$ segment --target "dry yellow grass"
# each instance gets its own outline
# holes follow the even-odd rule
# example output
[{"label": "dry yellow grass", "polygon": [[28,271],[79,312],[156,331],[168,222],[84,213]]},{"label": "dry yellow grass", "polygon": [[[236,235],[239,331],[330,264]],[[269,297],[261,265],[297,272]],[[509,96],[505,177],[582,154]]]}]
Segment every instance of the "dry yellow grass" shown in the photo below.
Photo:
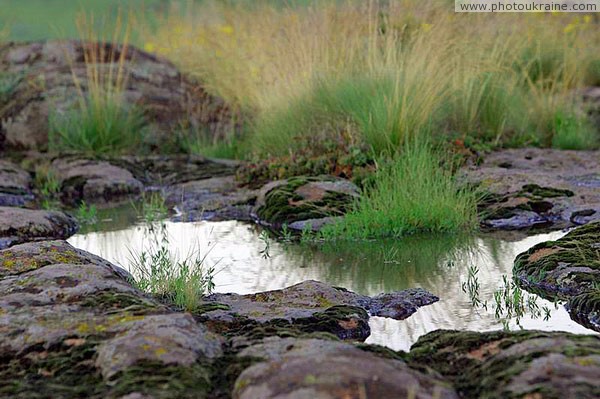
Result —
[{"label": "dry yellow grass", "polygon": [[567,14],[454,14],[452,2],[415,0],[385,2],[388,6],[382,7],[378,1],[316,2],[309,6],[295,7],[277,6],[264,2],[242,5],[223,4],[218,2],[188,3],[182,11],[176,4],[154,30],[143,24],[137,25],[146,50],[166,56],[186,72],[202,81],[211,91],[259,118],[290,106],[314,89],[315,84],[354,76],[377,79],[383,76],[395,82],[394,93],[384,99],[387,107],[400,111],[392,125],[415,131],[445,110],[448,130],[464,132],[478,131],[482,125],[497,143],[506,135],[546,129],[557,110],[571,107],[572,100],[568,95],[573,89],[594,81],[599,82],[600,29],[591,16]]}]

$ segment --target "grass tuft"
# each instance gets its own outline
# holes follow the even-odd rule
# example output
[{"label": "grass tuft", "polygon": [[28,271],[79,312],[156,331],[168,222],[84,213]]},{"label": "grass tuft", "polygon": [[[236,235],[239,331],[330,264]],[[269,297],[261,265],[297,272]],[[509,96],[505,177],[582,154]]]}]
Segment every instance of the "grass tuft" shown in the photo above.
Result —
[{"label": "grass tuft", "polygon": [[447,165],[439,163],[438,159],[443,159],[428,143],[407,144],[403,152],[397,154],[381,166],[377,173],[374,185],[357,204],[355,210],[350,212],[340,223],[324,227],[323,236],[327,237],[357,239],[389,237],[395,237],[422,232],[433,232],[437,233],[463,231],[469,231],[477,228],[478,224],[476,208],[478,198],[476,192],[471,189],[460,186]]},{"label": "grass tuft", "polygon": [[135,148],[141,141],[144,119],[143,111],[134,105],[127,104],[124,94],[127,83],[127,56],[129,47],[130,25],[124,24],[120,12],[116,18],[114,31],[109,41],[96,33],[99,29],[92,16],[82,14],[77,22],[84,48],[83,54],[86,72],[83,81],[76,72],[74,61],[67,52],[66,56],[71,64],[72,78],[78,93],[77,103],[72,109],[51,114],[50,119],[50,147],[55,150],[72,150],[91,153],[118,153]]},{"label": "grass tuft", "polygon": [[130,268],[135,279],[134,284],[137,288],[156,296],[182,309],[193,311],[197,309],[204,295],[210,294],[214,288],[214,268],[208,268],[204,266],[206,255],[202,256],[197,252],[191,254],[183,259],[169,249],[169,237],[164,221],[145,225],[145,230],[148,243],[140,252],[130,254]]}]

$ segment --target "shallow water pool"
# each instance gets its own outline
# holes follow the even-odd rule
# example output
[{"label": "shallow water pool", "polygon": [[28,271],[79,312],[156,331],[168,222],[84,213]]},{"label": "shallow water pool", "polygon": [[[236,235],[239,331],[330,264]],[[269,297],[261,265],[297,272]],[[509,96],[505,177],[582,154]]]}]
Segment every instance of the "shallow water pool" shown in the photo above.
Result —
[{"label": "shallow water pool", "polygon": [[[266,259],[261,253],[265,248],[265,241],[260,239],[258,226],[232,221],[226,222],[166,223],[172,249],[182,257],[198,252],[206,256],[206,264],[216,268],[215,281],[217,292],[233,292],[243,294],[283,288],[311,278],[363,294],[371,295],[414,287],[423,287],[441,298],[439,302],[419,309],[416,314],[403,321],[374,317],[370,320],[372,333],[366,342],[383,345],[396,350],[407,350],[421,335],[436,329],[464,329],[482,331],[500,329],[504,327],[564,331],[588,334],[594,333],[571,320],[564,308],[533,295],[537,307],[549,309],[549,318],[533,317],[527,313],[518,320],[495,317],[494,292],[503,286],[503,276],[510,277],[515,256],[537,243],[560,238],[565,232],[541,234],[514,241],[508,241],[488,236],[468,237],[444,236],[410,237],[406,239],[332,244],[286,244],[269,240],[269,255]],[[72,245],[100,256],[129,270],[131,251],[139,251],[148,240],[143,225],[134,225],[116,230],[78,234],[68,240]],[[478,267],[479,299],[488,302],[488,309],[473,306],[469,294],[463,291],[462,284],[468,280],[469,267]]]}]

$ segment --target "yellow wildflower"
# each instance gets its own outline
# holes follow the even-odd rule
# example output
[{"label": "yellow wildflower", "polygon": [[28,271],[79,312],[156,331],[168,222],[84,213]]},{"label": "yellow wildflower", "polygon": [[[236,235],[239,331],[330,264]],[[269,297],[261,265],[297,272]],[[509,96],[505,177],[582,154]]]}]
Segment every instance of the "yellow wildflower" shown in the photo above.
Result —
[{"label": "yellow wildflower", "polygon": [[147,52],[151,53],[155,51],[156,49],[155,44],[151,42],[148,42],[144,44],[144,50]]},{"label": "yellow wildflower", "polygon": [[232,35],[234,31],[233,27],[230,25],[221,25],[223,26],[219,26],[219,31],[223,33],[228,35]]}]

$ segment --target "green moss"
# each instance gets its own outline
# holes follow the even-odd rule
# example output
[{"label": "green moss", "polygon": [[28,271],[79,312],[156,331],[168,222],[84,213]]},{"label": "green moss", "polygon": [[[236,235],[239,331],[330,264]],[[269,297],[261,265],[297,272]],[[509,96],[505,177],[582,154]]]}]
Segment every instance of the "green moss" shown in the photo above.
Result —
[{"label": "green moss", "polygon": [[523,186],[519,194],[524,195],[529,195],[534,197],[545,198],[549,198],[560,197],[564,196],[571,197],[575,195],[572,191],[565,189],[558,189],[550,187],[543,187],[536,184],[528,184]]},{"label": "green moss", "polygon": [[[575,335],[567,333],[551,333],[536,331],[525,331],[509,332],[499,331],[484,333],[465,331],[443,331],[439,330],[421,337],[408,354],[409,366],[430,373],[438,373],[447,378],[455,387],[462,397],[493,398],[521,398],[526,394],[533,394],[543,387],[531,384],[527,392],[514,393],[505,391],[507,385],[513,378],[526,370],[532,360],[553,353],[563,354],[568,357],[587,356],[600,354],[600,341],[596,336]],[[555,339],[555,345],[533,343],[529,345],[525,342],[535,339]],[[600,392],[600,388],[581,384],[582,392]],[[518,350],[509,355],[503,351],[517,344],[525,345]],[[560,397],[561,393],[549,386],[547,397]]]},{"label": "green moss", "polygon": [[263,220],[276,225],[310,219],[342,215],[348,211],[354,202],[354,196],[347,194],[335,192],[326,192],[322,199],[315,201],[307,201],[303,197],[296,193],[296,189],[308,183],[312,182],[327,181],[327,178],[302,177],[295,177],[287,180],[285,185],[274,188],[265,196],[265,204],[258,209],[257,214]]},{"label": "green moss", "polygon": [[212,366],[199,363],[188,366],[166,365],[162,363],[145,361],[128,368],[114,377],[110,391],[111,397],[119,397],[133,392],[137,392],[151,396],[156,399],[166,399],[177,398],[186,399],[209,398],[208,392],[211,388]]},{"label": "green moss", "polygon": [[572,319],[589,328],[600,332],[600,290],[588,292],[574,297],[569,300],[567,307],[570,313]]},{"label": "green moss", "polygon": [[[591,223],[574,230],[559,240],[544,242],[536,245],[516,258],[513,270],[514,274],[520,278],[520,283],[528,289],[535,289],[544,296],[554,298],[558,294],[566,298],[571,295],[583,293],[593,289],[600,281],[600,253],[598,246],[600,242],[600,223]],[[556,281],[552,276],[551,272],[566,265],[575,269],[570,273],[569,278]]]},{"label": "green moss", "polygon": [[139,295],[135,295],[127,293],[108,291],[103,291],[86,296],[79,304],[83,307],[88,307],[106,314],[121,312],[129,312],[136,315],[149,313],[153,311],[158,311],[162,310],[160,306],[153,302]]},{"label": "green moss", "polygon": [[33,348],[26,354],[15,355],[7,358],[0,362],[0,397],[30,399],[52,398],[52,399],[81,397],[94,398],[100,398],[108,388],[102,381],[101,375],[94,365],[95,353],[95,347],[99,341],[99,337],[87,336],[84,342],[79,342],[75,345],[68,345],[68,339],[47,349],[42,347]]}]

